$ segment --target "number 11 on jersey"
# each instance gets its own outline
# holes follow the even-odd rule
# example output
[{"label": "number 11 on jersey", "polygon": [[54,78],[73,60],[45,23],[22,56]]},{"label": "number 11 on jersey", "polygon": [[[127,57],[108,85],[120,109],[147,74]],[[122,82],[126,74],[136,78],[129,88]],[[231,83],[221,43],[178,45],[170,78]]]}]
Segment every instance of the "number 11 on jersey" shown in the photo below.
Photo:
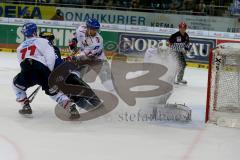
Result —
[{"label": "number 11 on jersey", "polygon": [[21,51],[22,57],[21,55],[22,60],[25,59],[26,54],[30,52],[30,56],[33,56],[35,53],[36,47],[37,46],[33,45],[22,49]]}]

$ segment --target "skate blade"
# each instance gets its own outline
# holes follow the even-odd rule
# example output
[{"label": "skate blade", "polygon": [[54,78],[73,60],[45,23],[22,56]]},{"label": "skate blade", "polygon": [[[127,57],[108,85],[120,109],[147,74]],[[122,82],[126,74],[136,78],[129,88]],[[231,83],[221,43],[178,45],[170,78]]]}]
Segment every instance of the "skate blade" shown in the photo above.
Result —
[{"label": "skate blade", "polygon": [[[87,112],[90,112],[100,108],[102,106],[103,102],[100,103],[96,106],[94,106],[90,104],[86,107],[82,108],[80,107],[79,106],[80,110],[81,113]],[[85,111],[81,112],[83,109]]]},{"label": "skate blade", "polygon": [[32,117],[33,119],[33,115],[31,114],[20,114],[22,117],[31,119]]},{"label": "skate blade", "polygon": [[71,115],[69,116],[69,120],[74,121],[74,120],[78,120],[80,118],[80,114],[78,115],[73,115],[75,116]]},{"label": "skate blade", "polygon": [[174,82],[174,85],[187,85],[187,83],[178,82]]}]

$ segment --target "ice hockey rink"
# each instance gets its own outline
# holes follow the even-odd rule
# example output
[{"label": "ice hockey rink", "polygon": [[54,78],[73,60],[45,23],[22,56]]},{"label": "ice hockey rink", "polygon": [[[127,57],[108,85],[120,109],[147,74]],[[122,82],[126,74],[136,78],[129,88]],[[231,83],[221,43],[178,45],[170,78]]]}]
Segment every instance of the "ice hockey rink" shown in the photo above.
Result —
[{"label": "ice hockey rink", "polygon": [[[4,53],[0,53],[0,151],[0,160],[66,160],[68,159],[75,160],[149,160],[153,159],[160,160],[238,160],[240,156],[239,150],[240,142],[240,129],[218,127],[212,124],[205,125],[204,121],[205,111],[207,80],[207,69],[186,68],[185,78],[188,82],[188,85],[175,86],[173,95],[170,97],[169,102],[176,103],[183,103],[192,108],[192,121],[183,123],[178,122],[156,122],[130,121],[126,119],[120,119],[114,111],[109,113],[105,116],[93,120],[82,122],[75,122],[63,121],[57,118],[54,113],[55,102],[53,101],[41,91],[38,94],[31,105],[33,109],[33,118],[27,118],[23,117],[18,114],[19,105],[15,101],[15,96],[11,88],[12,79],[19,71],[16,54]],[[124,102],[120,101],[118,108],[123,106]]]}]

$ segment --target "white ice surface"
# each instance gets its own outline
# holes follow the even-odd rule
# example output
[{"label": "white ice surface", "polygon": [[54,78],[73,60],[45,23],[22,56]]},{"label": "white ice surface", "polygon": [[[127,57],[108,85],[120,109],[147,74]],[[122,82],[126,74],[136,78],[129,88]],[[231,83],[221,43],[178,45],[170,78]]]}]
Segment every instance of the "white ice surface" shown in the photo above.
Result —
[{"label": "white ice surface", "polygon": [[[204,119],[206,98],[206,93],[207,71],[203,69],[197,69],[187,68],[185,78],[188,82],[188,86],[176,86],[174,94],[170,98],[169,102],[184,103],[193,109],[193,121],[189,123],[176,123],[166,122],[152,123],[142,122],[116,121],[111,121],[101,118],[85,122],[67,122],[59,120],[54,113],[55,103],[41,91],[37,96],[32,104],[32,107],[34,111],[33,118],[27,118],[21,117],[18,113],[19,106],[15,101],[15,96],[11,88],[12,79],[19,71],[16,55],[12,54],[0,53],[0,160],[100,160],[178,160],[238,160],[240,157],[239,149],[240,143],[240,129],[223,128],[212,125],[206,125],[203,123]],[[113,111],[105,117],[111,118],[115,116]],[[121,100],[118,108],[124,107],[124,103]]]}]

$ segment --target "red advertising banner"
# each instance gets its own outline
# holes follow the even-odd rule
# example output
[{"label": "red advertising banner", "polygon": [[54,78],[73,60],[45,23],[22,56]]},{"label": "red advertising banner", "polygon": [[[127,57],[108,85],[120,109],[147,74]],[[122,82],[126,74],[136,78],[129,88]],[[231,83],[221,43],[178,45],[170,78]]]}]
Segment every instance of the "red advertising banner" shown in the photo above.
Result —
[{"label": "red advertising banner", "polygon": [[240,43],[240,40],[225,40],[217,39],[216,42],[217,45],[223,43]]}]

